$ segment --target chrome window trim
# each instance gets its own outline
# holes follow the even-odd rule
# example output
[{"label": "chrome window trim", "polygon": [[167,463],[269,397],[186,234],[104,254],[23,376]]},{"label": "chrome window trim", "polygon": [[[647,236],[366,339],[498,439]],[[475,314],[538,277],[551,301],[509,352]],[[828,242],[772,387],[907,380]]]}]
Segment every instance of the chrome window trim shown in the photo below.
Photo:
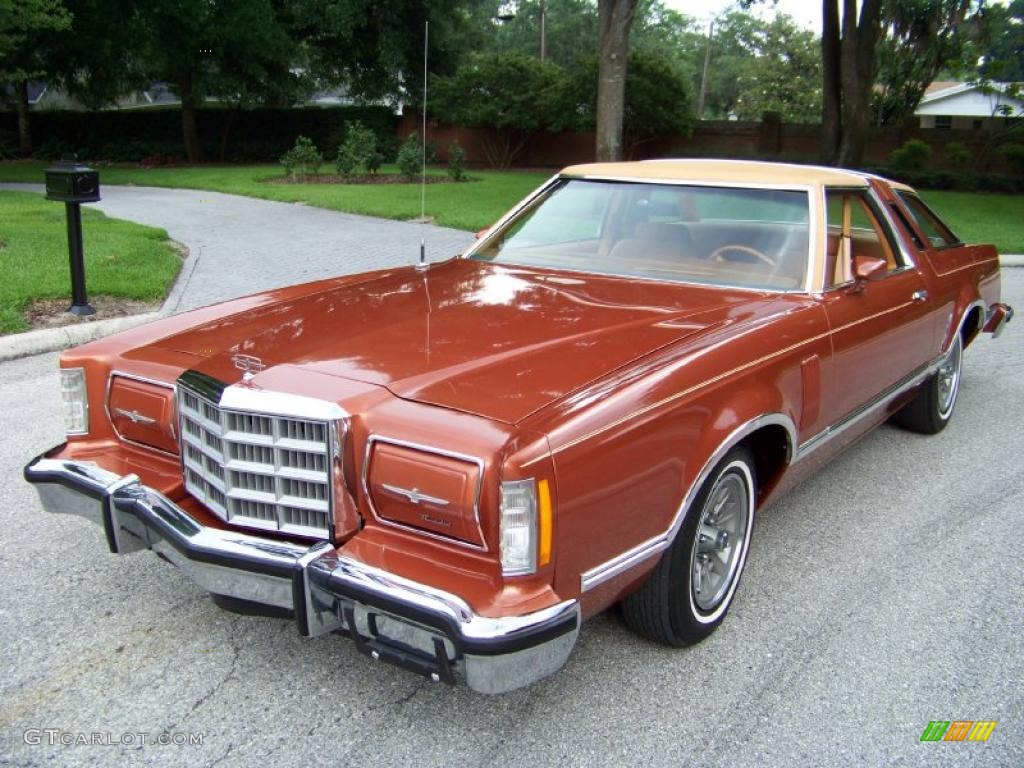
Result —
[{"label": "chrome window trim", "polygon": [[[857,187],[823,186],[821,195],[823,232],[827,238],[828,225],[827,216],[827,192],[864,194],[869,202],[869,209],[874,213],[890,243],[904,263],[900,266],[888,272],[883,279],[910,271],[920,272],[917,262],[908,249],[890,212],[873,187]],[[856,284],[856,280],[850,280],[834,285],[828,285],[828,277],[823,270],[820,284],[814,293],[822,295],[849,288]],[[823,253],[823,267],[827,265]]]},{"label": "chrome window trim", "polygon": [[881,218],[883,226],[887,230],[891,244],[895,244],[903,260],[905,267],[917,269],[918,265],[914,254],[907,248],[903,238],[900,234],[899,229],[891,211],[878,194],[874,187],[869,187],[869,197],[873,201],[876,212]]},{"label": "chrome window trim", "polygon": [[602,272],[564,267],[537,267],[527,264],[479,259],[488,263],[520,268],[543,269],[601,276],[620,277],[672,285],[690,285],[715,289],[740,290],[759,293],[786,294],[808,294],[813,292],[814,243],[815,189],[821,187],[811,184],[782,184],[700,181],[681,179],[648,179],[624,176],[584,175],[568,175],[558,174],[547,181],[493,225],[481,239],[472,245],[460,258],[471,259],[491,238],[491,234],[498,230],[558,182],[574,180],[670,186],[696,186],[713,188],[771,190],[806,193],[807,197],[808,213],[808,250],[803,287],[790,289],[766,287],[741,286],[707,282],[699,282],[642,276],[625,273]]},{"label": "chrome window trim", "polygon": [[754,418],[734,430],[709,457],[688,489],[667,530],[592,568],[581,574],[581,591],[586,592],[627,571],[668,548],[675,538],[695,497],[712,471],[727,453],[745,437],[762,427],[772,425],[785,427],[788,437],[788,451],[787,462],[792,457],[797,440],[797,433],[793,421],[783,413],[775,412]]},{"label": "chrome window trim", "polygon": [[121,442],[166,456],[173,457],[180,457],[180,451],[172,452],[126,438],[118,430],[110,409],[110,402],[113,380],[116,376],[160,387],[172,391],[172,410],[171,421],[169,425],[172,436],[176,442],[180,442],[178,427],[177,390],[175,384],[152,378],[113,369],[108,373],[104,396],[104,410],[113,431]]},{"label": "chrome window trim", "polygon": [[[449,544],[471,549],[480,552],[490,552],[480,519],[480,504],[484,478],[485,462],[481,458],[432,446],[377,434],[371,434],[367,439],[361,475],[361,484],[366,503],[376,522],[384,526],[395,528]],[[477,531],[483,544],[479,545],[451,537],[448,537],[419,528],[383,518],[375,507],[369,485],[368,474],[374,444],[378,442],[451,458],[476,465],[478,469],[478,477],[473,509]]]}]

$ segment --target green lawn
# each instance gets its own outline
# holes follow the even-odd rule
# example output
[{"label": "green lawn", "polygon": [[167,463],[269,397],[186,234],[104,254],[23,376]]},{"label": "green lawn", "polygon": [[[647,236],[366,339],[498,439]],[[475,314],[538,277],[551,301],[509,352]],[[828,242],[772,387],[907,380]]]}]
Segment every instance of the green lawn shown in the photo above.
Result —
[{"label": "green lawn", "polygon": [[[23,312],[33,300],[71,297],[64,206],[30,193],[0,191],[0,334],[22,331],[27,328]],[[181,266],[181,259],[170,243],[164,230],[107,217],[99,211],[86,208],[83,212],[83,233],[88,291],[90,296],[104,295],[144,300],[159,300],[165,295]]]},{"label": "green lawn", "polygon": [[[290,184],[270,183],[267,179],[280,178],[283,173],[280,165],[246,165],[143,169],[132,166],[103,166],[99,168],[101,185],[128,184],[209,190],[288,202],[300,202],[328,209],[402,220],[419,217],[421,209],[420,184]],[[472,231],[488,226],[551,174],[515,171],[503,172],[474,170],[469,174],[473,182],[428,184],[426,188],[426,211],[440,225]],[[42,182],[44,163],[0,163],[0,181]],[[395,166],[384,166],[383,172],[396,172]]]},{"label": "green lawn", "polygon": [[946,191],[923,191],[921,196],[950,226],[961,239],[968,242],[995,244],[1002,254],[1024,254],[1024,197],[1020,196]]},{"label": "green lawn", "polygon": [[[101,184],[126,184],[210,190],[289,202],[301,202],[329,209],[396,219],[411,219],[420,215],[420,188],[418,184],[347,185],[341,184],[280,184],[267,181],[282,176],[280,165],[247,165],[143,169],[132,166],[104,166],[100,168]],[[516,171],[471,171],[474,182],[429,184],[426,191],[426,211],[441,225],[473,231],[490,225],[511,206],[548,177],[547,173]],[[921,193],[960,236],[969,241],[994,243],[1003,253],[1024,253],[1024,218],[1020,215],[1024,202],[1022,196],[936,191]],[[0,181],[42,182],[44,163],[0,162]],[[386,166],[383,172],[394,172],[396,168]]]}]

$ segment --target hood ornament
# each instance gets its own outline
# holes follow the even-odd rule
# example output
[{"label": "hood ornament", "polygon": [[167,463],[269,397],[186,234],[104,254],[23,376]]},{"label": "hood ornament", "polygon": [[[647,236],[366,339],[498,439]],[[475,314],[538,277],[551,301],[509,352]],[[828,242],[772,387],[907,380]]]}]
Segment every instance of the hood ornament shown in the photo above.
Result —
[{"label": "hood ornament", "polygon": [[243,354],[235,354],[231,356],[231,360],[235,368],[243,372],[242,380],[246,382],[251,381],[255,374],[264,370],[265,366],[261,358]]}]

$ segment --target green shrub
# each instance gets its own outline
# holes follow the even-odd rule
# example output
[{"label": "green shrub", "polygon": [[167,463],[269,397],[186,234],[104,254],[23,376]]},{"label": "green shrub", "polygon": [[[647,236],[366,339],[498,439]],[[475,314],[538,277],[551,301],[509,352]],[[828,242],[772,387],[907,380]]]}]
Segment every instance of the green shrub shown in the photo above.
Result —
[{"label": "green shrub", "polygon": [[376,175],[383,163],[384,158],[382,153],[379,149],[375,149],[366,159],[365,163],[367,171],[372,175]]},{"label": "green shrub", "polygon": [[356,169],[364,168],[370,173],[376,173],[383,161],[377,147],[377,138],[374,132],[357,121],[353,121],[347,128],[344,139],[338,149],[336,165],[340,174],[346,177],[350,176]]},{"label": "green shrub", "polygon": [[399,149],[396,161],[401,176],[405,179],[410,181],[414,179],[420,174],[423,160],[423,146],[418,134],[410,134]]},{"label": "green shrub", "polygon": [[867,167],[863,170],[906,183],[920,190],[951,190],[967,192],[986,192],[1017,195],[1024,194],[1024,176],[1017,177],[997,174],[977,174],[965,172],[935,171],[906,171],[891,167]]},{"label": "green shrub", "polygon": [[1007,144],[1002,147],[1000,151],[1004,156],[1011,173],[1018,176],[1024,176],[1024,144]]},{"label": "green shrub", "polygon": [[346,141],[338,149],[335,161],[335,165],[337,170],[340,175],[346,178],[350,177],[359,165],[357,157],[351,146]]},{"label": "green shrub", "polygon": [[950,162],[956,167],[962,169],[967,167],[971,160],[972,156],[970,151],[966,145],[960,142],[948,142],[945,146],[945,153]]},{"label": "green shrub", "polygon": [[449,159],[447,172],[450,179],[457,182],[465,180],[465,172],[464,168],[465,158],[465,150],[459,145],[457,141],[453,141],[449,147],[448,152]]},{"label": "green shrub", "polygon": [[284,168],[286,173],[293,178],[302,177],[318,173],[319,169],[323,162],[323,158],[310,138],[300,135],[292,148],[282,155],[279,161]]},{"label": "green shrub", "polygon": [[910,139],[891,154],[890,159],[893,166],[902,170],[921,171],[930,163],[932,151],[929,145],[920,139]]}]

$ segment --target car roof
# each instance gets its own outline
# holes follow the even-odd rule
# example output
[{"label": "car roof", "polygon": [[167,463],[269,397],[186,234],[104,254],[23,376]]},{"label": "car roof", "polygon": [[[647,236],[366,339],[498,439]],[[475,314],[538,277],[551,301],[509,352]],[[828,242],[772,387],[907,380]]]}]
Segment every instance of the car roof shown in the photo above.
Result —
[{"label": "car roof", "polygon": [[[640,161],[580,164],[565,168],[560,174],[566,176],[601,179],[628,179],[689,182],[718,182],[736,184],[803,186],[811,185],[857,187],[867,187],[869,178],[880,178],[862,172],[829,167],[758,161],[717,159],[661,159]],[[885,180],[892,186],[902,189],[910,187]]]}]

